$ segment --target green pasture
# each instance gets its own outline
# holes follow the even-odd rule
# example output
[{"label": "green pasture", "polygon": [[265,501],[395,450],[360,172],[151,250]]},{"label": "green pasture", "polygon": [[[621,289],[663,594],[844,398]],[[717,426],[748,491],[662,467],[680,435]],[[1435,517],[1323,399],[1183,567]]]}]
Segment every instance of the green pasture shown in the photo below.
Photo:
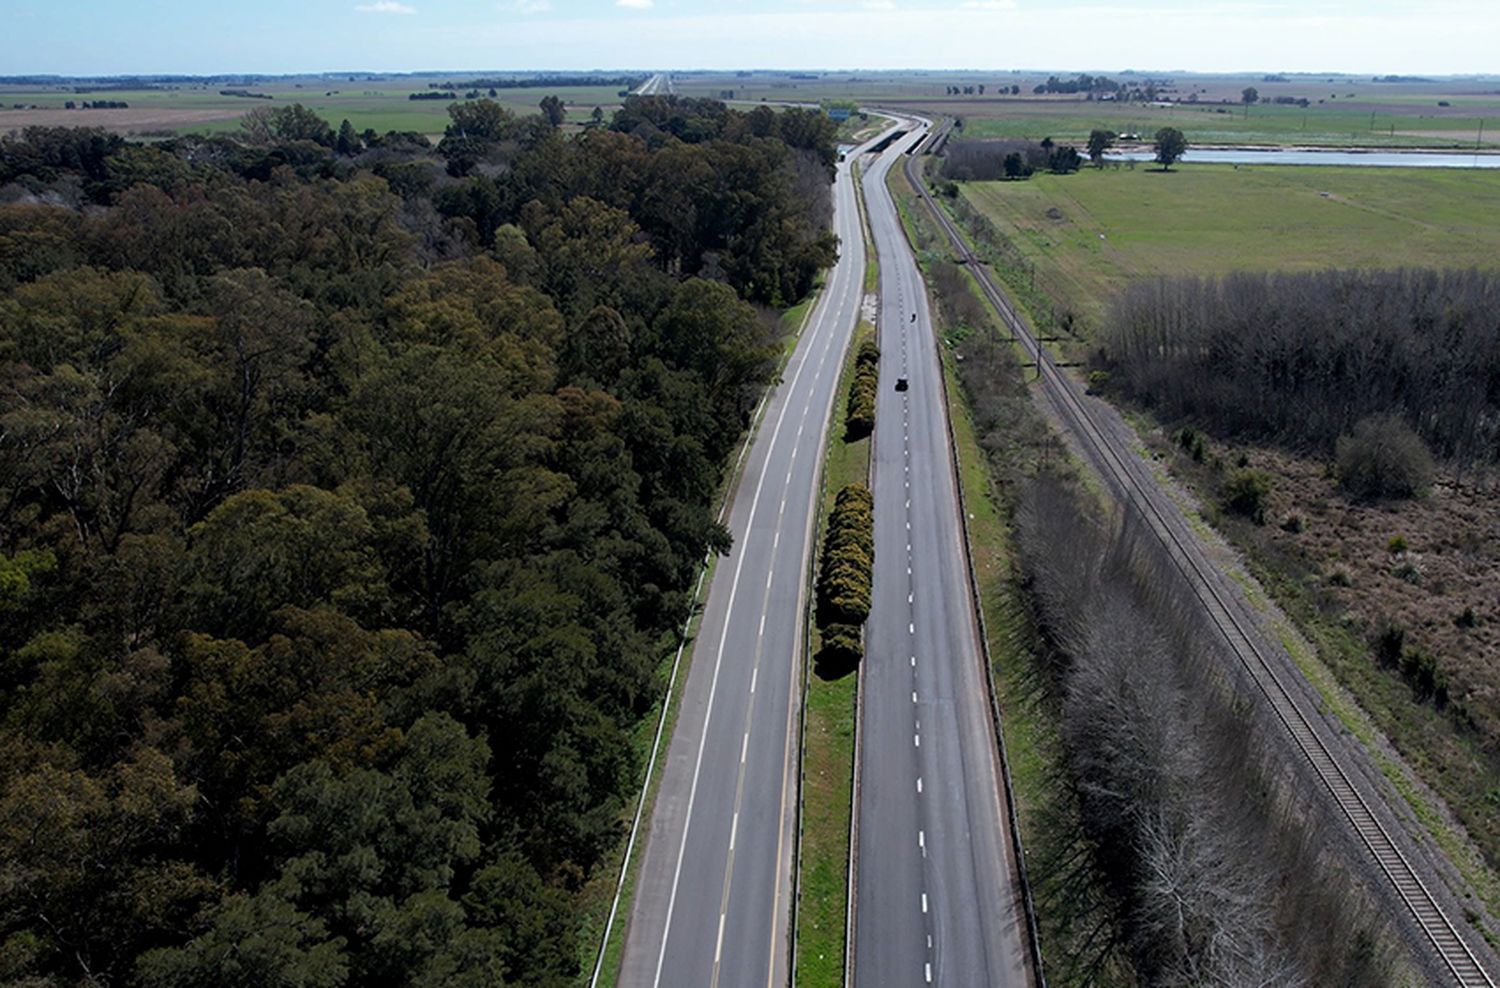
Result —
[{"label": "green pasture", "polygon": [[1427,147],[1473,147],[1480,138],[1481,121],[1485,121],[1483,144],[1500,146],[1500,100],[1475,97],[1441,112],[1433,99],[1423,106],[1405,102],[1373,107],[1313,103],[1305,109],[1295,106],[1258,104],[1248,107],[1186,103],[1167,107],[1060,99],[1017,99],[998,101],[973,109],[960,104],[951,108],[964,119],[963,136],[1069,140],[1083,142],[1093,128],[1138,134],[1146,140],[1159,128],[1169,126],[1182,130],[1190,143],[1207,144]]},{"label": "green pasture", "polygon": [[1086,169],[1072,176],[1037,175],[1026,181],[960,183],[960,194],[989,217],[1034,265],[1048,293],[1096,326],[1112,294],[1132,279],[1177,274],[1217,275],[1239,270],[1308,270],[1329,267],[1496,267],[1500,254],[1500,171],[1368,167],[1195,165],[1188,162],[1165,174],[1153,167]]},{"label": "green pasture", "polygon": [[[13,109],[15,104],[35,105],[38,110],[62,110],[66,101],[114,100],[129,103],[129,109],[107,111],[106,125],[122,131],[166,129],[199,134],[237,129],[239,117],[257,107],[303,103],[336,126],[345,118],[360,132],[370,127],[381,133],[392,130],[437,134],[447,125],[449,101],[416,101],[408,99],[410,93],[428,91],[431,78],[346,82],[321,81],[242,86],[219,84],[164,90],[153,89],[73,93],[70,87],[0,88],[0,132],[31,123],[29,111]],[[497,89],[495,100],[518,114],[535,112],[542,97],[555,94],[569,106],[569,119],[582,123],[597,105],[610,114],[620,102],[617,88],[601,86],[562,86],[554,88]],[[240,88],[273,96],[268,100],[220,95],[220,89]],[[139,122],[142,111],[165,111],[165,121]],[[91,113],[86,122],[94,124],[100,116]],[[180,120],[171,118],[176,111],[182,111]]]}]

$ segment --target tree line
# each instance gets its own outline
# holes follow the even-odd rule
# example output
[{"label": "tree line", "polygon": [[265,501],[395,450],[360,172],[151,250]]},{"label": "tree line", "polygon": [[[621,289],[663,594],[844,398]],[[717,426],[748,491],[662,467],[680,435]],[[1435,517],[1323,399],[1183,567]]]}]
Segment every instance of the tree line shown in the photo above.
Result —
[{"label": "tree line", "polygon": [[1500,311],[1500,277],[1485,271],[1402,269],[1381,271],[1331,270],[1311,273],[1237,274],[1215,279],[1175,277],[1137,283],[1124,290],[1113,303],[1101,339],[1100,361],[1119,393],[1155,408],[1168,420],[1190,419],[1225,435],[1280,442],[1326,454],[1363,419],[1389,413],[1404,419],[1441,458],[1492,463],[1500,449],[1500,349],[1496,349],[1494,312]]},{"label": "tree line", "polygon": [[869,614],[871,603],[874,545],[873,526],[873,494],[863,483],[852,483],[839,490],[828,519],[819,568],[816,613],[822,637],[822,648],[818,658],[820,665],[829,668],[850,668],[863,657],[862,628]]},{"label": "tree line", "polygon": [[1083,159],[1073,145],[1056,143],[1049,137],[1038,142],[1020,139],[970,139],[948,142],[944,150],[941,177],[953,181],[990,181],[1006,179],[1024,179],[1038,172],[1065,174],[1075,172],[1081,167]]},{"label": "tree line", "polygon": [[579,970],[579,894],[615,845],[639,769],[629,738],[659,692],[656,660],[685,617],[699,560],[729,544],[711,506],[727,457],[775,369],[774,324],[754,307],[794,300],[834,248],[825,231],[831,136],[804,119],[657,99],[585,134],[564,135],[543,115],[516,117],[485,100],[456,106],[441,148],[411,135],[358,136],[297,106],[257,114],[240,134],[132,144],[98,130],[34,128],[0,140],[0,981],[29,984],[570,985]]},{"label": "tree line", "polygon": [[[1360,854],[1338,838],[1341,821],[1317,800],[1298,795],[1315,790],[1297,775],[1305,770],[1243,677],[1233,675],[1194,597],[1153,536],[1127,519],[1098,519],[1069,489],[1045,477],[1028,485],[1016,519],[1027,589],[1041,638],[1043,691],[1058,720],[1066,799],[1074,806],[1065,829],[1052,830],[1038,853],[1049,873],[1043,882],[1042,907],[1071,915],[1091,935],[1075,937],[1081,953],[1061,960],[1074,971],[1098,971],[1119,950],[1142,985],[1381,985],[1395,982],[1391,934],[1349,868]],[[1107,898],[1087,901],[1087,883],[1069,883],[1064,876],[1086,866],[1103,879]]]},{"label": "tree line", "polygon": [[846,440],[855,440],[867,437],[873,432],[878,386],[880,351],[873,339],[864,339],[856,350],[853,376],[846,404]]},{"label": "tree line", "polygon": [[449,80],[429,83],[430,87],[438,89],[484,89],[491,90],[517,88],[602,87],[635,89],[651,77],[643,75],[585,75],[542,75],[522,77],[485,77],[462,81]]}]

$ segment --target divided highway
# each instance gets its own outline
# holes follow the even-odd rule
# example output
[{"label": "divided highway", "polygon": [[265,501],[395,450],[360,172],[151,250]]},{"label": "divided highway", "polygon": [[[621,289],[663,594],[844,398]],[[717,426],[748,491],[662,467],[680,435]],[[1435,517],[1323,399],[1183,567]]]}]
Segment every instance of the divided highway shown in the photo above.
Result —
[{"label": "divided highway", "polygon": [[799,708],[809,564],[825,434],[842,362],[861,303],[865,253],[853,184],[852,155],[839,166],[834,188],[834,221],[841,252],[791,358],[760,419],[726,521],[735,539],[731,553],[716,563],[673,735],[668,747],[635,889],[618,984],[627,988],[782,988],[789,979],[789,930],[797,800]]},{"label": "divided highway", "polygon": [[672,82],[669,74],[659,73],[649,78],[633,91],[633,95],[667,95],[675,93],[675,87]]},{"label": "divided highway", "polygon": [[[940,366],[923,283],[886,184],[886,175],[927,132],[923,120],[870,167],[864,179],[865,199],[880,265],[880,385],[874,442],[875,567],[862,696],[853,984],[861,988],[924,985],[1001,988],[1030,985],[1028,933],[1016,890],[999,762],[966,562]],[[895,391],[897,377],[909,380],[909,390]]]}]

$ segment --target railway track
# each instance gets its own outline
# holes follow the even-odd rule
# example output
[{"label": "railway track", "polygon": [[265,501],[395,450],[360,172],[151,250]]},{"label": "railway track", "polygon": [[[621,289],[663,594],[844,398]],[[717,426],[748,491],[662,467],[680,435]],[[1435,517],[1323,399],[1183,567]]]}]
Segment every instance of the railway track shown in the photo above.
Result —
[{"label": "railway track", "polygon": [[1160,507],[1161,494],[1143,462],[1121,446],[1099,422],[1079,395],[1076,386],[1022,322],[953,223],[933,199],[915,168],[915,157],[905,161],[905,174],[953,245],[954,252],[970,266],[983,291],[1035,364],[1063,419],[1127,506],[1131,507],[1159,539],[1258,690],[1308,762],[1455,983],[1466,988],[1495,988],[1495,983],[1390,832],[1379,819],[1302,706],[1256,638],[1233,598],[1220,587],[1213,565],[1192,549],[1197,544],[1182,515]]}]

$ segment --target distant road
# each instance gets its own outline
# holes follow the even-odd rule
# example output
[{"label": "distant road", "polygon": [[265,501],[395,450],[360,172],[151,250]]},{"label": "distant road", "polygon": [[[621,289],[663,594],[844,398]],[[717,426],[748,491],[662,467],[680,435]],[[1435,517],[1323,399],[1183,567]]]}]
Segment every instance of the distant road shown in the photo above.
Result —
[{"label": "distant road", "polygon": [[[1030,985],[1027,927],[1019,905],[990,706],[966,566],[942,379],[923,279],[911,254],[885,176],[926,133],[927,121],[910,121],[913,129],[868,169],[863,187],[880,266],[880,382],[874,446],[875,571],[862,702],[854,982],[857,987],[938,985],[966,988]],[[894,391],[897,377],[909,379],[909,391]]]},{"label": "distant road", "polygon": [[652,76],[634,91],[632,95],[666,95],[675,93],[675,87],[669,74],[660,73]]},{"label": "distant road", "polygon": [[625,988],[781,988],[788,982],[791,879],[796,821],[800,692],[809,563],[825,433],[842,361],[859,310],[864,272],[864,250],[849,161],[839,165],[833,193],[840,254],[787,366],[766,404],[726,520],[735,540],[731,553],[717,562],[661,778],[634,895],[618,984]]}]

